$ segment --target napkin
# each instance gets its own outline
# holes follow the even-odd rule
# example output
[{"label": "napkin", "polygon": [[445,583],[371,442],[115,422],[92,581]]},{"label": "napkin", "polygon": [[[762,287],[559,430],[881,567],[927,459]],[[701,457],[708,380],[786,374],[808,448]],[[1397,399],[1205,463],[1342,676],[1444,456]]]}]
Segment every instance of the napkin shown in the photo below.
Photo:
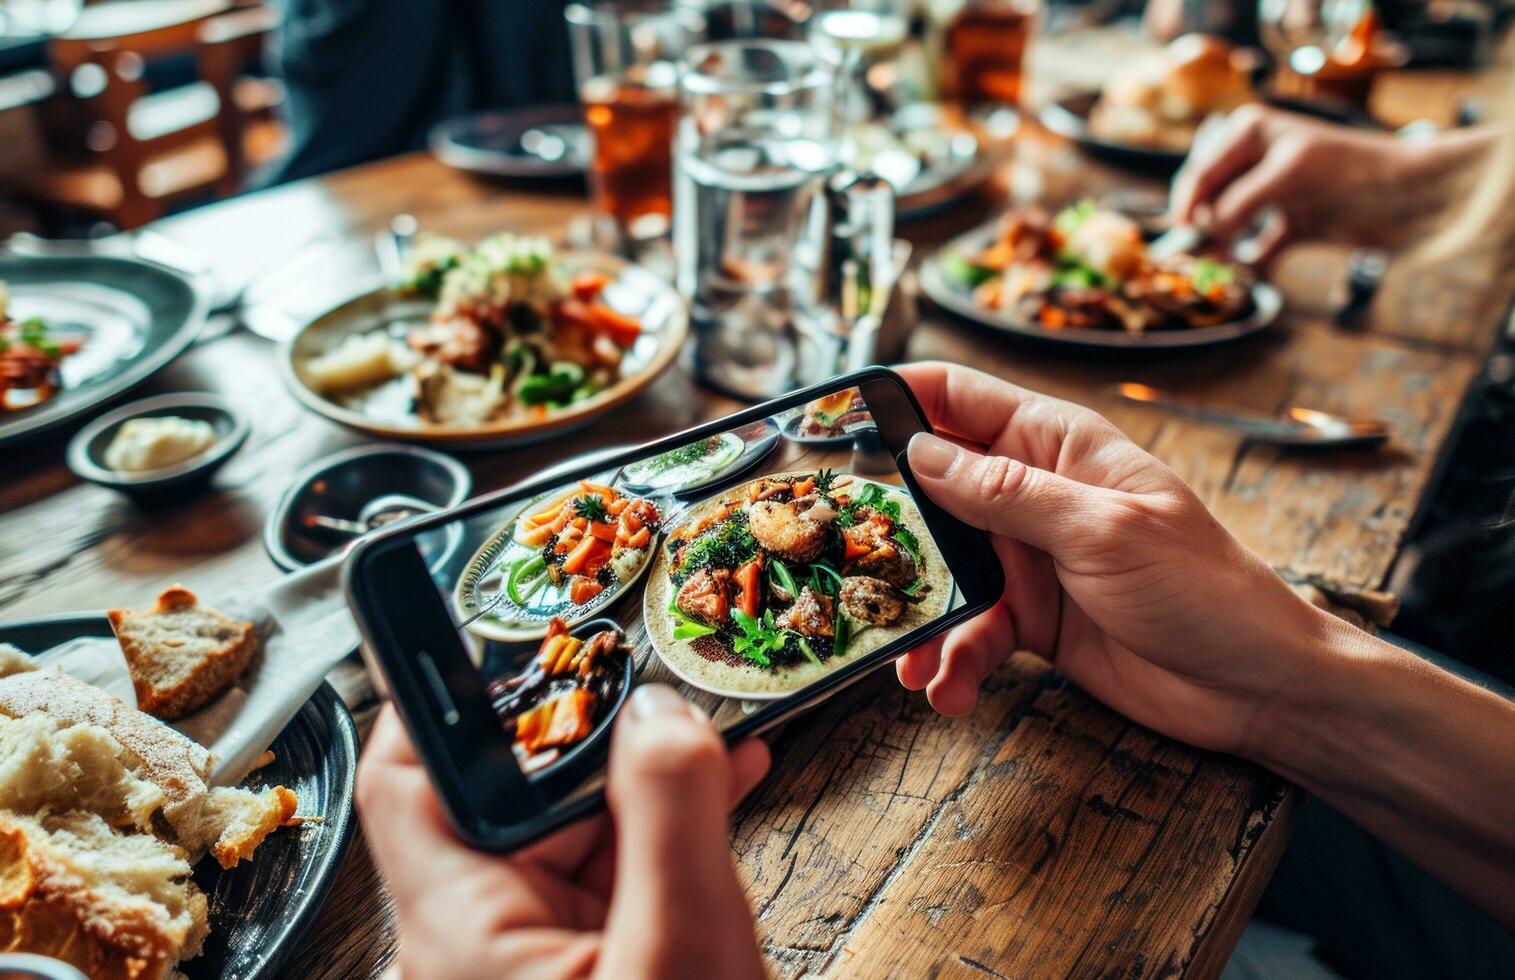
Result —
[{"label": "napkin", "polygon": [[[261,643],[250,666],[229,689],[200,710],[175,722],[173,726],[214,753],[211,784],[221,786],[239,784],[334,666],[359,646],[360,638],[340,585],[341,555],[289,575],[249,600],[206,601],[223,612],[255,623]],[[135,707],[136,698],[124,657],[115,638],[86,637],[75,639],[37,655],[38,661],[61,669],[79,679],[106,690]]]}]

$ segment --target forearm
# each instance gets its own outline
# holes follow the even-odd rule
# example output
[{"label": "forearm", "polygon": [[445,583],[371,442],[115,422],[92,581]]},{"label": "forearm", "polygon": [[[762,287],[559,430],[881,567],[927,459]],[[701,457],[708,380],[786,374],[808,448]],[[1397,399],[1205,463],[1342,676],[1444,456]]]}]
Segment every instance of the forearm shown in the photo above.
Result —
[{"label": "forearm", "polygon": [[1375,835],[1477,903],[1507,927],[1515,928],[1515,704],[1323,614],[1317,632],[1298,653],[1312,663],[1312,682],[1306,689],[1288,692],[1266,711],[1245,754],[1320,796]]},{"label": "forearm", "polygon": [[1375,198],[1380,204],[1391,201],[1388,208],[1409,207],[1404,217],[1407,235],[1416,235],[1422,222],[1444,219],[1449,209],[1468,194],[1470,185],[1482,171],[1492,150],[1504,134],[1501,128],[1486,126],[1418,137],[1394,137],[1396,149],[1377,188],[1384,196]]}]

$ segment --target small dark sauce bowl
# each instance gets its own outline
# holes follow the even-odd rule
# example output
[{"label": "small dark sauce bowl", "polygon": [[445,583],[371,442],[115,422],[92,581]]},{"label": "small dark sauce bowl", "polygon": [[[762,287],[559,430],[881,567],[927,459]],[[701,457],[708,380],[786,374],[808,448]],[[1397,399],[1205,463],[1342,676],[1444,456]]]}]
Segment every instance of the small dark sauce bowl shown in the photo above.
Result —
[{"label": "small dark sauce bowl", "polygon": [[313,564],[348,546],[358,535],[345,536],[310,523],[315,515],[355,521],[366,504],[382,495],[403,494],[431,504],[437,510],[453,507],[467,498],[472,488],[472,478],[465,466],[451,457],[425,448],[395,445],[358,446],[323,458],[298,474],[265,523],[263,541],[270,560],[287,572]]},{"label": "small dark sauce bowl", "polygon": [[[207,393],[181,393],[154,397],[131,403],[95,419],[76,433],[68,445],[66,457],[69,468],[81,479],[147,500],[166,502],[177,496],[171,491],[183,491],[205,482],[241,448],[250,433],[250,423],[223,399]],[[136,473],[115,471],[105,464],[105,453],[123,424],[132,419],[169,416],[208,422],[215,428],[218,440],[203,452],[174,465]]]}]

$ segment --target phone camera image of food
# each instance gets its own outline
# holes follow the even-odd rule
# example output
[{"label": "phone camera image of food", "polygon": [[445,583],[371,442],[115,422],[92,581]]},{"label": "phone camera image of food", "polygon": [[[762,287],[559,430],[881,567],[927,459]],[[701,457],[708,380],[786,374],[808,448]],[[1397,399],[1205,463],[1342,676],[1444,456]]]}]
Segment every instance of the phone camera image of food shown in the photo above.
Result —
[{"label": "phone camera image of food", "polygon": [[725,730],[782,699],[793,698],[964,604],[944,555],[885,443],[861,389],[847,386],[759,419],[617,463],[613,467],[416,532],[413,546],[460,531],[463,543],[450,565],[427,572],[501,729],[508,736],[518,776],[546,808],[569,804],[600,787],[613,721],[636,684],[672,684]]}]

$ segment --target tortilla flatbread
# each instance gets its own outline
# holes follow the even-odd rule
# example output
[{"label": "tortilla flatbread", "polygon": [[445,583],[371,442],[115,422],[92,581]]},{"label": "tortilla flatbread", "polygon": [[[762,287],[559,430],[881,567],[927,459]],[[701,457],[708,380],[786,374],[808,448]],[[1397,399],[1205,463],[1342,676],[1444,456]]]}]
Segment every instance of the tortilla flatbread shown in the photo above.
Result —
[{"label": "tortilla flatbread", "polygon": [[[668,542],[677,537],[676,530],[668,532],[659,544],[644,592],[644,621],[652,646],[665,665],[685,682],[718,695],[755,700],[778,698],[800,689],[857,660],[942,615],[949,607],[955,589],[945,563],[910,495],[901,487],[881,483],[877,484],[901,505],[901,523],[917,536],[922,554],[921,573],[926,581],[919,602],[909,603],[900,621],[890,627],[868,626],[853,636],[845,656],[828,658],[819,665],[808,661],[769,669],[730,657],[712,658],[701,654],[693,641],[674,638],[677,622],[667,610],[675,592],[669,576]],[[745,498],[757,479],[731,488],[691,508],[680,526],[694,526],[728,501]],[[872,481],[850,474],[838,474],[852,479],[849,489],[854,495]],[[780,480],[811,474],[811,470],[772,474],[761,479]]]}]

